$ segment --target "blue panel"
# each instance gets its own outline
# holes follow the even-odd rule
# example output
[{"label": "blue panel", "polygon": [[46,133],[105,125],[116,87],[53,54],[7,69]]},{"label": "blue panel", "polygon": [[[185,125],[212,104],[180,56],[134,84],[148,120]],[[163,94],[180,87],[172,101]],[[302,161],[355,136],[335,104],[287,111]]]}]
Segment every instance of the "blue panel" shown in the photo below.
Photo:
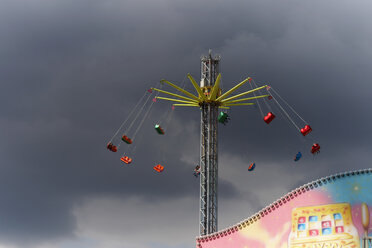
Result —
[{"label": "blue panel", "polygon": [[332,229],[330,228],[323,228],[322,231],[322,235],[327,235],[332,234]]},{"label": "blue panel", "polygon": [[309,222],[314,222],[318,221],[318,216],[309,216]]},{"label": "blue panel", "polygon": [[341,220],[342,218],[341,214],[339,213],[335,213],[334,215],[334,219],[337,220]]},{"label": "blue panel", "polygon": [[298,224],[298,231],[302,231],[306,230],[306,224]]}]

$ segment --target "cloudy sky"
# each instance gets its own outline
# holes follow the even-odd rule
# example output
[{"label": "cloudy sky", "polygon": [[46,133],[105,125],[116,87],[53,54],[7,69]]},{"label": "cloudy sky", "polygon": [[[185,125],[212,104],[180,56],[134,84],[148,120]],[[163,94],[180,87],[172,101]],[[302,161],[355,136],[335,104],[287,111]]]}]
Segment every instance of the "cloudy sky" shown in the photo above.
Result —
[{"label": "cloudy sky", "polygon": [[[219,126],[219,229],[224,228],[243,220],[296,187],[329,174],[370,167],[371,136],[372,62],[372,39],[371,0],[350,1],[342,0],[315,1],[295,0],[238,0],[228,4],[224,1],[199,0],[0,0],[0,248],[193,248],[198,231],[199,181],[191,175],[199,155],[199,130],[200,114],[198,109],[176,108],[165,136],[157,135],[152,126],[164,116],[170,105],[163,102],[155,103],[138,136],[138,144],[132,165],[126,166],[119,160],[122,150],[115,154],[105,149],[106,144],[148,88],[157,85],[160,79],[164,78],[181,85],[187,72],[200,79],[200,56],[211,50],[222,57],[221,64],[223,86],[226,90],[250,75],[259,84],[269,83],[312,126],[313,131],[306,140],[280,115],[268,126],[264,123],[258,109],[254,107],[239,107],[229,110],[230,124]],[[309,152],[312,142],[318,142],[322,147],[320,155],[313,156]],[[157,174],[152,168],[157,162],[165,165],[164,173]],[[300,150],[304,157],[296,164],[292,157]],[[249,173],[246,166],[256,161],[256,169]]]}]

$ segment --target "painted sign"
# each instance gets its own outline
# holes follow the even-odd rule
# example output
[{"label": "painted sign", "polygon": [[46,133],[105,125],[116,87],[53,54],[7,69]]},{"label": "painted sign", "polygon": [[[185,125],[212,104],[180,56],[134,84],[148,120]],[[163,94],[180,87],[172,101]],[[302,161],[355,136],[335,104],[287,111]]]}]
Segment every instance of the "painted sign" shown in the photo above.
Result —
[{"label": "painted sign", "polygon": [[370,222],[372,211],[372,169],[367,169],[334,175],[309,183],[289,193],[280,199],[251,217],[231,227],[197,239],[197,248],[365,248],[367,236],[372,236],[372,226]]},{"label": "painted sign", "polygon": [[335,204],[313,206],[296,208],[292,210],[292,225],[291,232],[289,236],[288,247],[292,248],[313,247],[359,247],[359,235],[352,221],[351,205],[347,203],[341,203]]}]

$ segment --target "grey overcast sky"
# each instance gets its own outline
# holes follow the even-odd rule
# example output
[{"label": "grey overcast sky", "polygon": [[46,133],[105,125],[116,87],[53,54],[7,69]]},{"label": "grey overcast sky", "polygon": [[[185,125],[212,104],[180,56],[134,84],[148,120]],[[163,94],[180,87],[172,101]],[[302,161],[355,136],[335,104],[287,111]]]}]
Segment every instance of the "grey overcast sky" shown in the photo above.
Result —
[{"label": "grey overcast sky", "polygon": [[[117,155],[105,149],[106,144],[146,90],[164,78],[181,85],[187,72],[200,79],[200,56],[211,50],[222,57],[221,68],[224,90],[251,75],[259,84],[269,83],[314,129],[306,141],[280,114],[269,126],[264,123],[258,109],[254,107],[238,107],[229,111],[231,122],[219,128],[219,228],[225,228],[248,217],[296,187],[329,174],[370,167],[371,152],[372,46],[372,2],[368,0],[347,1],[343,0],[238,0],[229,2],[220,0],[0,0],[0,248],[187,248],[195,246],[195,238],[198,234],[199,182],[191,173],[199,157],[199,130],[200,114],[198,109],[176,108],[165,137],[157,135],[152,127],[170,106],[163,102],[155,103],[149,119],[143,125],[133,164],[124,166]],[[322,146],[320,154],[314,157],[308,152],[313,141]],[[166,167],[163,173],[157,175],[151,167],[160,162]],[[292,157],[300,150],[304,157],[296,164]],[[256,161],[256,169],[249,173],[246,166]]]}]

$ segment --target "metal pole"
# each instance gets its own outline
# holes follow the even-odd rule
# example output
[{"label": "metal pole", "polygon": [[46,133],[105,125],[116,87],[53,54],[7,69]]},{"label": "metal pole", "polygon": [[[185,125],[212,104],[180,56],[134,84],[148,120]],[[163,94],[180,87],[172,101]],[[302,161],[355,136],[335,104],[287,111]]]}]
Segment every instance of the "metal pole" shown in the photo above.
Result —
[{"label": "metal pole", "polygon": [[[216,232],[218,228],[217,223],[218,205],[217,207],[218,167],[218,105],[214,102],[204,102],[201,106],[201,129],[200,164],[201,168],[200,179],[200,223],[199,227],[200,235],[204,235]],[[200,85],[203,91],[204,92],[209,93],[214,84],[219,72],[219,65],[220,57],[218,56],[212,59],[211,49],[208,56],[201,56],[201,80]]]}]

